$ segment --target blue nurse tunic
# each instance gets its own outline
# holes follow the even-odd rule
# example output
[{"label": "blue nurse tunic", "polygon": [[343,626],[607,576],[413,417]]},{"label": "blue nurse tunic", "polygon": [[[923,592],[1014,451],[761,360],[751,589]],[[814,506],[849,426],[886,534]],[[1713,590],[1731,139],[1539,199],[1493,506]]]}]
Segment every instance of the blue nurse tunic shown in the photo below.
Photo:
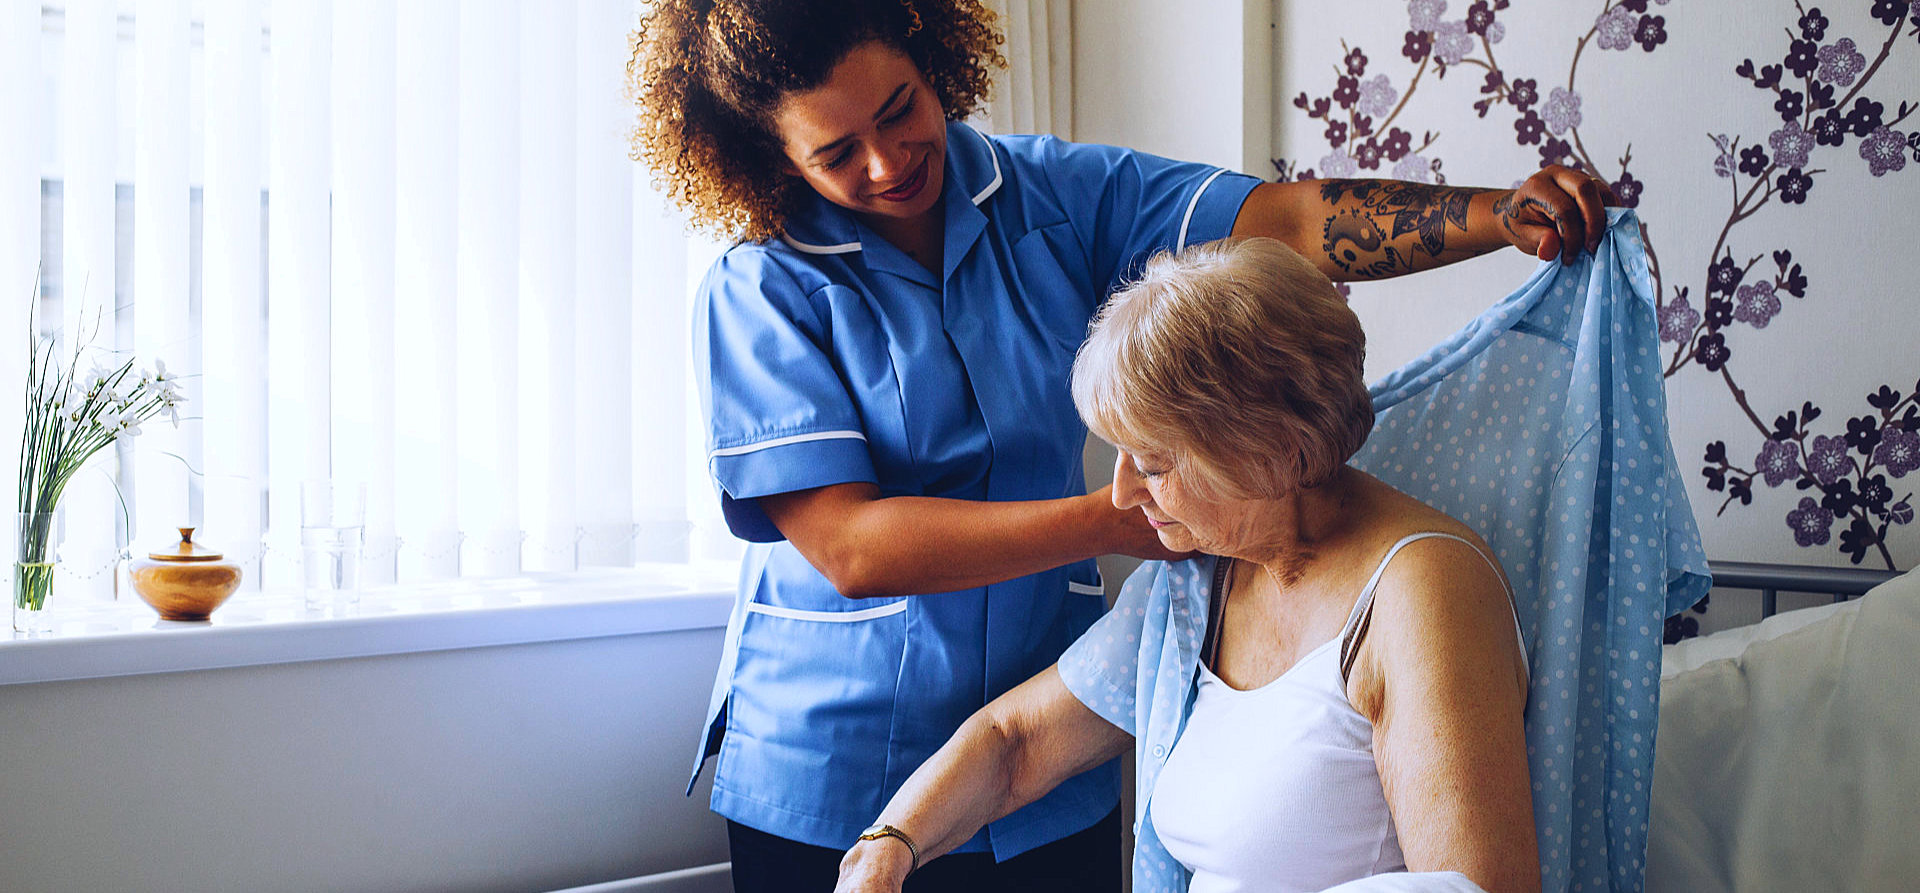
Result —
[{"label": "blue nurse tunic", "polygon": [[[944,269],[938,277],[825,199],[788,221],[783,239],[731,248],[707,273],[695,317],[695,353],[708,429],[709,463],[731,531],[749,542],[694,778],[709,755],[718,754],[711,808],[743,825],[813,845],[848,848],[910,774],[984,703],[1049,666],[1105,610],[1098,571],[1090,560],[980,588],[923,596],[854,600],[843,597],[772,527],[755,498],[845,482],[874,482],[885,496],[913,495],[974,500],[1036,500],[1082,495],[1082,428],[1067,388],[1071,364],[1097,306],[1152,252],[1227,235],[1256,178],[1111,147],[1074,144],[1047,137],[989,137],[955,122],[947,126]],[[1033,804],[992,824],[959,848],[1004,859],[1091,826],[1118,803],[1118,774],[1111,764],[1071,780]]]}]

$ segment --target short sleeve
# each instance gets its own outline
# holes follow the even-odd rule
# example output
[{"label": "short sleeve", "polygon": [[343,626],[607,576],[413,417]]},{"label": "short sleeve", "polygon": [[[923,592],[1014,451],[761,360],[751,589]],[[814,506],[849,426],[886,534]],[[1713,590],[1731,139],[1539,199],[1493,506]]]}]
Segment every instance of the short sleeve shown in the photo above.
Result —
[{"label": "short sleeve", "polygon": [[757,497],[834,484],[877,481],[860,415],[833,362],[829,347],[830,327],[811,302],[807,284],[762,246],[741,246],[725,254],[706,275],[696,313],[695,357],[706,415],[709,470],[720,489],[723,512],[734,535],[750,541],[769,542],[784,538],[753,501]]},{"label": "short sleeve", "polygon": [[1230,234],[1241,207],[1259,179],[1211,165],[1179,161],[1119,147],[1073,143],[1043,136],[1029,147],[1079,236],[1090,249],[1093,266],[1109,291],[1137,273],[1139,264],[1155,252],[1215,240]]},{"label": "short sleeve", "polygon": [[1113,608],[1085,632],[1062,655],[1057,664],[1061,680],[1076,699],[1115,726],[1137,736],[1139,732],[1136,705],[1141,647],[1149,603],[1161,563],[1144,563],[1127,580]]}]

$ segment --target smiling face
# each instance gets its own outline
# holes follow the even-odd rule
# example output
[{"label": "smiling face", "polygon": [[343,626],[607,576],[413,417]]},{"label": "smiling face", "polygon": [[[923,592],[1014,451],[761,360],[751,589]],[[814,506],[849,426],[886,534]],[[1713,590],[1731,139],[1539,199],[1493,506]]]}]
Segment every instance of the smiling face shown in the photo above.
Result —
[{"label": "smiling face", "polygon": [[1122,448],[1118,455],[1111,495],[1117,509],[1139,508],[1155,529],[1162,544],[1173,551],[1200,551],[1208,554],[1247,557],[1268,543],[1264,510],[1270,508],[1269,501],[1206,497],[1196,492],[1170,457],[1151,454],[1137,455]]},{"label": "smiling face", "polygon": [[789,94],[779,103],[773,122],[792,172],[829,201],[862,216],[895,220],[917,220],[931,213],[943,190],[946,130],[942,107],[927,80],[907,56],[883,43],[871,42],[854,48],[832,71],[825,83],[814,89]]}]

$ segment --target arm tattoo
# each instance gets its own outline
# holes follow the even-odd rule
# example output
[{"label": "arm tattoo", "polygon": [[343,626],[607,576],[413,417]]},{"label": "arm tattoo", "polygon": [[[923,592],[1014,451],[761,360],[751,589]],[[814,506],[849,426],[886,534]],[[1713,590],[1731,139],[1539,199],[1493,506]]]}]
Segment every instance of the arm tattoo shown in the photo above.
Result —
[{"label": "arm tattoo", "polygon": [[[1321,185],[1321,197],[1335,208],[1323,228],[1324,248],[1330,260],[1339,268],[1360,278],[1379,278],[1413,271],[1433,264],[1419,262],[1420,254],[1430,259],[1439,258],[1445,249],[1448,227],[1465,233],[1469,203],[1474,196],[1491,190],[1447,187],[1408,182],[1373,180],[1330,180]],[[1402,237],[1411,234],[1417,238],[1401,245]]]}]

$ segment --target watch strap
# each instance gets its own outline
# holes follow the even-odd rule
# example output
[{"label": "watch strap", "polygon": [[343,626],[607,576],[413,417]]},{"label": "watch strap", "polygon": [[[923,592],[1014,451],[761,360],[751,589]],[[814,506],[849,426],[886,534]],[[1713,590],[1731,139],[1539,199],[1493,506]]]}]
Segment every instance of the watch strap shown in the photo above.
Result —
[{"label": "watch strap", "polygon": [[899,828],[886,823],[877,823],[862,831],[858,839],[862,841],[869,841],[891,836],[900,841],[908,848],[911,859],[910,875],[919,868],[920,862],[918,846],[908,834]]}]

